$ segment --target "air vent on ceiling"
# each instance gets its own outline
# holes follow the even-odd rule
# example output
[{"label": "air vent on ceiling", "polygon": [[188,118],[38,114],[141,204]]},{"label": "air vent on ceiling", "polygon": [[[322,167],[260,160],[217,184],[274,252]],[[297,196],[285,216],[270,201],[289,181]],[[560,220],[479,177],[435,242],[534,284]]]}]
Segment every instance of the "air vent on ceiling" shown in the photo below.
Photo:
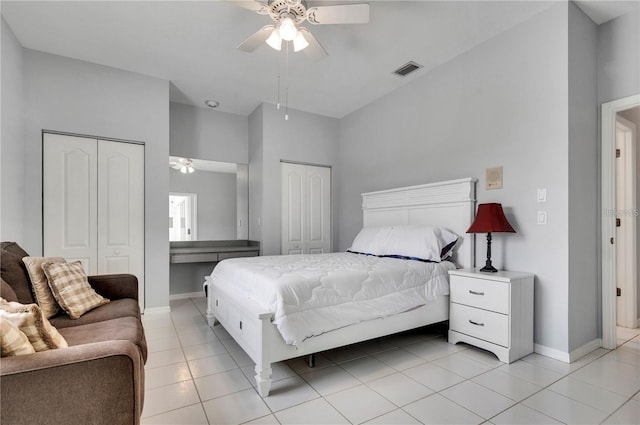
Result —
[{"label": "air vent on ceiling", "polygon": [[415,62],[411,61],[410,61],[394,71],[393,72],[393,73],[402,77],[404,77],[410,73],[415,71],[423,67],[423,66]]}]

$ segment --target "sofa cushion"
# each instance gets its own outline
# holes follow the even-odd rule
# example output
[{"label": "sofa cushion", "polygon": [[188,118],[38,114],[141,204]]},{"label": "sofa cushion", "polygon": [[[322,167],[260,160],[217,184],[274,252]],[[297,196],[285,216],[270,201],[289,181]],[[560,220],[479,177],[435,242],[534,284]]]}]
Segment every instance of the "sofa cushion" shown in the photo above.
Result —
[{"label": "sofa cushion", "polygon": [[139,348],[144,362],[146,362],[147,356],[147,346],[141,321],[133,317],[122,317],[101,322],[69,327],[60,329],[61,333],[67,341],[70,346],[74,346],[96,342],[116,340],[126,340],[136,344]]},{"label": "sofa cushion", "polygon": [[24,304],[29,304],[34,302],[31,286],[27,270],[21,258],[29,255],[15,242],[2,242],[0,245],[0,275],[12,288],[17,296],[17,301]]},{"label": "sofa cushion", "polygon": [[29,275],[34,295],[35,301],[40,307],[47,318],[49,318],[56,314],[60,309],[50,289],[47,278],[42,267],[45,262],[65,262],[65,259],[61,257],[35,257],[27,256],[22,259]]},{"label": "sofa cushion", "polygon": [[52,325],[59,329],[73,326],[84,325],[90,323],[95,323],[122,317],[132,317],[140,319],[140,314],[138,302],[130,298],[113,300],[84,314],[78,319],[71,319],[65,312],[61,312],[57,315],[49,319]]},{"label": "sofa cushion", "polygon": [[30,304],[26,305],[15,302],[8,302],[4,299],[0,299],[0,317],[4,320],[10,321],[25,334],[36,351],[44,351],[50,349],[63,348],[68,346],[67,343],[54,326],[51,325],[40,309],[36,304]]},{"label": "sofa cushion", "polygon": [[43,269],[54,296],[58,303],[72,319],[79,319],[83,314],[92,309],[109,302],[109,300],[99,295],[89,284],[81,262],[77,261],[70,263],[66,263],[46,262],[41,265]]},{"label": "sofa cushion", "polygon": [[4,279],[0,278],[0,297],[3,298],[8,301],[13,302],[18,302],[18,299],[16,294],[12,287],[7,283]]},{"label": "sofa cushion", "polygon": [[0,317],[0,335],[1,357],[7,357],[35,353],[35,350],[26,335],[16,326],[10,321]]}]

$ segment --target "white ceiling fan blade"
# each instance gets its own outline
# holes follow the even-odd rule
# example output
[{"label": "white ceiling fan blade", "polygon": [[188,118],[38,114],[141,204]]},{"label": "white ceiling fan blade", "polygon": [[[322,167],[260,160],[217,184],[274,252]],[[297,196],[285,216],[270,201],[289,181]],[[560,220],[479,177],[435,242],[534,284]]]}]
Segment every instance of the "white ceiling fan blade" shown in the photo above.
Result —
[{"label": "white ceiling fan blade", "polygon": [[313,24],[351,24],[360,23],[364,24],[369,22],[369,4],[349,4],[345,5],[325,6],[316,7],[312,7],[307,10],[307,20]]},{"label": "white ceiling fan blade", "polygon": [[307,47],[302,50],[307,56],[313,60],[317,60],[326,57],[328,54],[322,46],[309,30],[303,27],[298,29],[304,36],[304,37],[309,44]]},{"label": "white ceiling fan blade", "polygon": [[275,28],[275,26],[271,25],[267,25],[262,28],[248,38],[237,47],[240,50],[247,52],[252,52],[268,39]]},{"label": "white ceiling fan blade", "polygon": [[259,14],[264,15],[268,14],[267,0],[262,1],[260,0],[226,0],[226,3],[229,3],[235,6],[241,7],[255,12]]}]

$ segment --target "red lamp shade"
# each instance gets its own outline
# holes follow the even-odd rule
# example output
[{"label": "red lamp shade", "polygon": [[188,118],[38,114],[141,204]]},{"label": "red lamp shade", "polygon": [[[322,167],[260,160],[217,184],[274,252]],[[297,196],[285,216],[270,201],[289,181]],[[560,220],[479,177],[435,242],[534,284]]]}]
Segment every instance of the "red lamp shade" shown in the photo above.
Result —
[{"label": "red lamp shade", "polygon": [[501,204],[497,203],[488,203],[484,204],[480,204],[474,221],[466,233],[479,233],[506,232],[515,233],[515,231],[505,217]]},{"label": "red lamp shade", "polygon": [[467,233],[487,233],[487,257],[485,266],[479,271],[484,272],[497,272],[498,270],[492,266],[491,259],[491,232],[505,232],[516,233],[505,217],[501,204],[497,203],[488,203],[486,204],[479,204],[475,220],[467,231]]}]

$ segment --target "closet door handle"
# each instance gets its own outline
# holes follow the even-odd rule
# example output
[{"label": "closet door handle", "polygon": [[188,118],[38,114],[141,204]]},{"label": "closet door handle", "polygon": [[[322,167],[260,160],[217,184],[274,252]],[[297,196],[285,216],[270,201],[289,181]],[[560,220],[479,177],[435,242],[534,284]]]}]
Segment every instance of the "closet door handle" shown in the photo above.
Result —
[{"label": "closet door handle", "polygon": [[485,295],[484,292],[479,292],[471,290],[469,290],[469,292],[470,294],[483,296]]},{"label": "closet door handle", "polygon": [[469,323],[470,323],[477,326],[482,326],[483,328],[484,324],[485,323],[474,322],[476,321],[470,320],[469,319]]}]

